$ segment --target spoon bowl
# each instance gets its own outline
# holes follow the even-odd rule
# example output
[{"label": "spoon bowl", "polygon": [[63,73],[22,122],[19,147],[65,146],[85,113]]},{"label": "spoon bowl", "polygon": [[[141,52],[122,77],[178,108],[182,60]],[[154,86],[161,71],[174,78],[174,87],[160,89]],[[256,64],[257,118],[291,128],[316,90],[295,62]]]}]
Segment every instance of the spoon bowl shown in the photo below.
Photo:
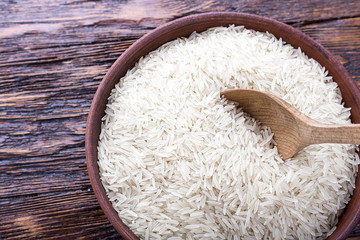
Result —
[{"label": "spoon bowl", "polygon": [[240,107],[246,112],[266,126],[270,127],[274,135],[274,140],[276,141],[279,154],[281,154],[283,160],[293,157],[298,152],[309,145],[314,144],[327,143],[360,144],[360,124],[339,125],[333,124],[324,124],[316,121],[303,114],[290,104],[278,97],[269,93],[254,90],[242,89],[228,89],[219,94],[229,100],[238,102]]}]

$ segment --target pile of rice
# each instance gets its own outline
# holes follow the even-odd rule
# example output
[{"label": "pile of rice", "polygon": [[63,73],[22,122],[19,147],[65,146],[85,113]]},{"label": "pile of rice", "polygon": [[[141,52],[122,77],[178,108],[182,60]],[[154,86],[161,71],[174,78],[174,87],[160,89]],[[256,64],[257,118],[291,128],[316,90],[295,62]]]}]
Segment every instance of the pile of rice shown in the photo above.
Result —
[{"label": "pile of rice", "polygon": [[307,239],[324,238],[334,230],[339,214],[348,202],[353,191],[359,160],[354,145],[326,144],[309,146],[290,160],[282,161],[273,142],[271,131],[246,114],[233,103],[221,98],[219,92],[229,88],[254,89],[272,93],[282,98],[310,117],[324,123],[335,123],[350,124],[350,113],[341,102],[341,95],[337,85],[318,62],[307,57],[300,49],[296,49],[275,38],[272,34],[249,30],[241,26],[213,28],[201,33],[193,33],[190,37],[175,40],[166,44],[139,60],[138,64],[123,77],[111,93],[104,118],[98,148],[98,155],[101,178],[110,200],[121,218],[135,234],[144,239]]}]

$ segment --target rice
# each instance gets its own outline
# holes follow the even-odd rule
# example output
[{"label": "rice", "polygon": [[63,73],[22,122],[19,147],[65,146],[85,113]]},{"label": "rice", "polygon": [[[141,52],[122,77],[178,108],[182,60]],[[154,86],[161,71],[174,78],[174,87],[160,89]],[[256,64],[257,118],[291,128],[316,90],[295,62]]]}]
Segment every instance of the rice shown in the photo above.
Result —
[{"label": "rice", "polygon": [[309,146],[291,159],[283,162],[277,152],[270,129],[265,127],[238,108],[235,104],[220,97],[218,92],[230,88],[240,88],[261,90],[279,96],[310,117],[324,123],[350,124],[350,111],[343,106],[340,92],[337,85],[318,62],[307,57],[300,49],[296,49],[270,34],[249,30],[241,26],[216,27],[167,43],[141,59],[120,81],[112,91],[103,120],[98,147],[98,158],[101,180],[111,202],[121,218],[137,236],[147,239],[321,239],[334,230],[338,217],[350,198],[354,188],[359,161],[355,145],[325,144]]}]

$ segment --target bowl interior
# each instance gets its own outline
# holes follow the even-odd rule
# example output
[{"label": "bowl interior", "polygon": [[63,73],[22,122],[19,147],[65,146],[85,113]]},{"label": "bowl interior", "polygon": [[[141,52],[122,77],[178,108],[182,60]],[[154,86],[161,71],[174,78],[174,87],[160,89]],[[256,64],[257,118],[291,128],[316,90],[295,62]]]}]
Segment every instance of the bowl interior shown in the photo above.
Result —
[{"label": "bowl interior", "polygon": [[[114,227],[125,239],[138,239],[127,227],[121,220],[111,204],[101,183],[97,161],[97,149],[98,139],[101,128],[101,119],[104,115],[105,108],[111,91],[122,76],[124,76],[128,70],[132,68],[141,57],[156,49],[165,43],[173,40],[179,37],[188,37],[193,31],[201,32],[211,27],[235,25],[242,25],[247,28],[263,32],[269,32],[296,48],[300,47],[308,56],[316,60],[327,69],[329,73],[338,84],[342,94],[345,106],[351,108],[351,115],[352,122],[356,123],[360,122],[360,93],[356,85],[350,75],[334,56],[308,36],[290,26],[271,19],[250,14],[232,13],[207,13],[205,14],[193,15],[176,20],[157,28],[140,39],[135,43],[120,56],[112,66],[100,84],[94,97],[90,110],[87,123],[85,143],[87,167],[92,186],[96,196],[103,210]],[[346,237],[357,223],[360,217],[360,177],[357,175],[356,182],[357,187],[354,191],[353,196],[340,218],[335,231],[328,239],[342,239]]]}]

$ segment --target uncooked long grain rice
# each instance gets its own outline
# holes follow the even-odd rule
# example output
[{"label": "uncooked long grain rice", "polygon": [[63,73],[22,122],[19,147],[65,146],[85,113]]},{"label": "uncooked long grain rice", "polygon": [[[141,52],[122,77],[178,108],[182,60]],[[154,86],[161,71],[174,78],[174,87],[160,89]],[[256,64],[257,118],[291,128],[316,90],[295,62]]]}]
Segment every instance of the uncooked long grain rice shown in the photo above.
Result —
[{"label": "uncooked long grain rice", "polygon": [[143,58],[120,81],[112,91],[103,121],[98,148],[98,155],[101,179],[111,201],[121,218],[138,237],[149,239],[225,239],[306,239],[323,238],[333,231],[339,215],[352,194],[359,161],[353,145],[342,145],[326,144],[309,146],[293,158],[283,162],[277,153],[270,130],[264,127],[237,108],[235,104],[220,98],[219,92],[228,88],[239,88],[254,89],[272,93],[287,101],[305,114],[321,122],[349,124],[350,111],[341,104],[341,95],[336,83],[316,61],[307,57],[300,49],[296,49],[275,38],[272,34],[253,31],[240,26],[215,28],[167,43]]}]

